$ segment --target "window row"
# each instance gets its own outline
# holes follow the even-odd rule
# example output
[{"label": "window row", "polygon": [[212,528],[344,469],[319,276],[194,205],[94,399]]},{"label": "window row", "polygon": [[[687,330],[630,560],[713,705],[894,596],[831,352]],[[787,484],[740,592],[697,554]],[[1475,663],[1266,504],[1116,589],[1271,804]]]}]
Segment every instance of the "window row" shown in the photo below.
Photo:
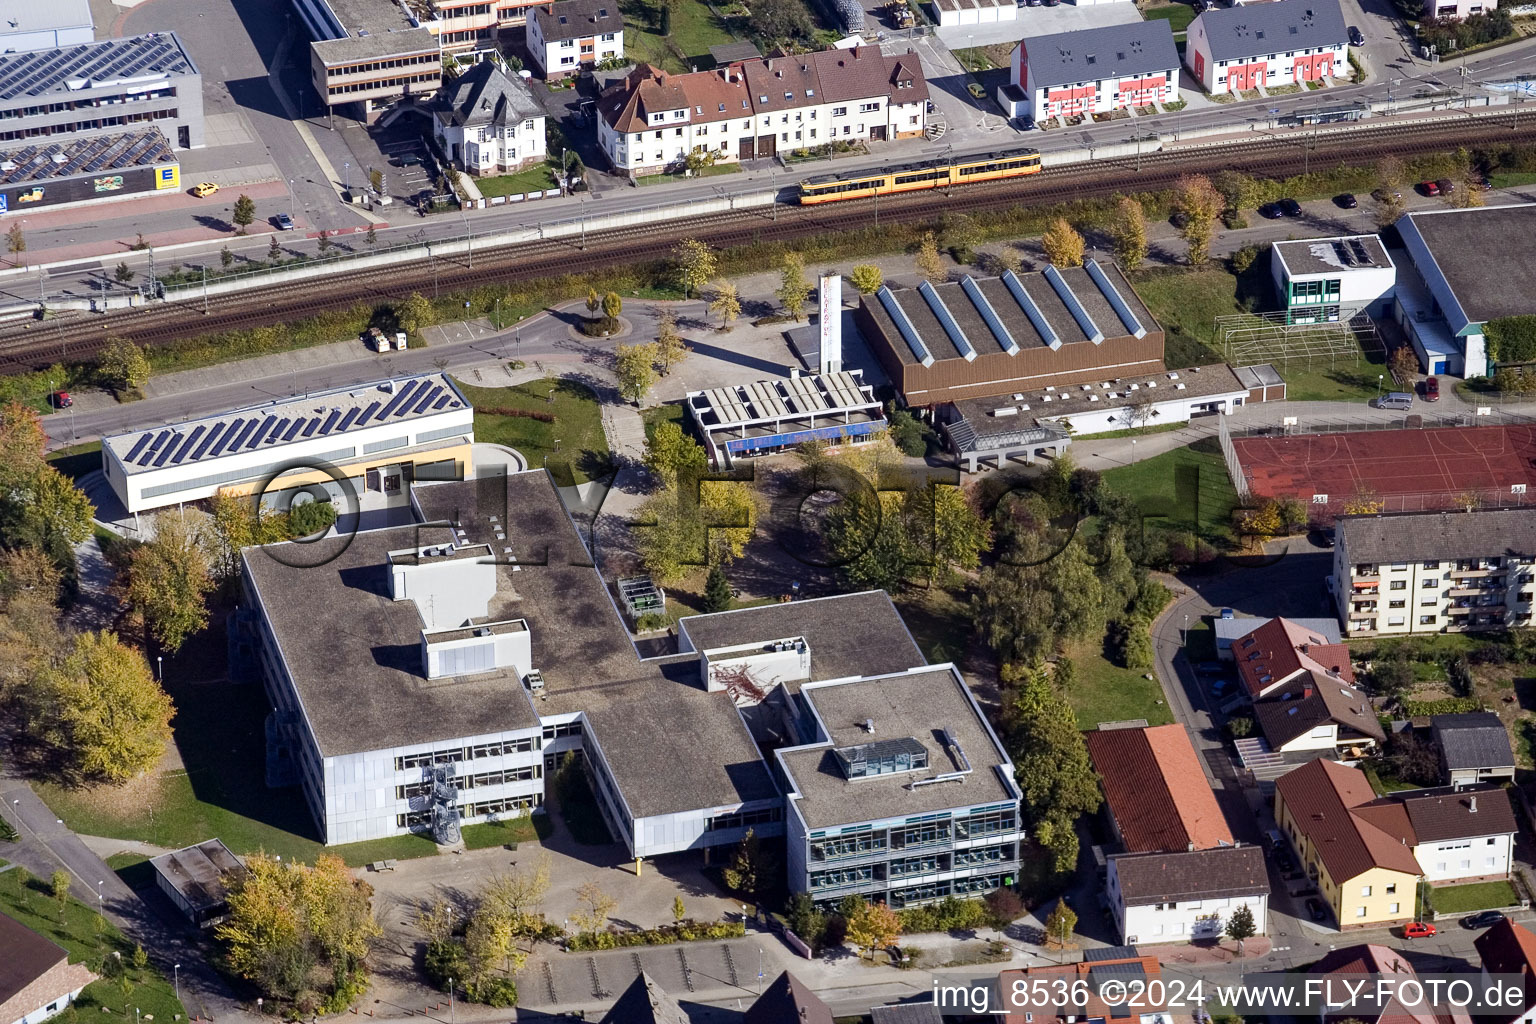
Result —
[{"label": "window row", "polygon": [[395,769],[399,771],[439,764],[446,764],[477,759],[537,751],[542,749],[541,737],[523,737],[505,741],[413,753],[395,757]]},{"label": "window row", "polygon": [[775,822],[782,820],[782,808],[776,807],[762,810],[746,811],[713,816],[705,820],[705,831],[720,831],[750,827]]}]

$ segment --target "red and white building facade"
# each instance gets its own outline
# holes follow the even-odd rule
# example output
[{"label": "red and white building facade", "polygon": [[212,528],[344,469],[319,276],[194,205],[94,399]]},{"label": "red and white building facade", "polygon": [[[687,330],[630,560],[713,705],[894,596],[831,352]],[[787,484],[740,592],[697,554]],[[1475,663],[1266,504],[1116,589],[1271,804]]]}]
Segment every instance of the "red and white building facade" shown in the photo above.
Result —
[{"label": "red and white building facade", "polygon": [[1178,98],[1179,60],[1168,22],[1159,19],[1024,39],[1014,50],[1011,59],[1011,83],[1023,97],[1019,108],[1008,111],[1011,116],[1026,115],[1036,120],[1095,114],[1174,101]]},{"label": "red and white building facade", "polygon": [[1348,71],[1348,34],[1338,0],[1278,0],[1272,3],[1208,9],[1192,21],[1187,33],[1186,62],[1207,93],[1220,94],[1340,77]]}]

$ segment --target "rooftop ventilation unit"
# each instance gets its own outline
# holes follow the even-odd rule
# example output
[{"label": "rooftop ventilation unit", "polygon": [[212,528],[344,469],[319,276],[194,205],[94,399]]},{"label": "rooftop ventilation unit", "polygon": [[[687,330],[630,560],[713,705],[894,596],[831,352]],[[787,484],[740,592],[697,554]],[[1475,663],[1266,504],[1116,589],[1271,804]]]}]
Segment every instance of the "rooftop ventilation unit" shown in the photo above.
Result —
[{"label": "rooftop ventilation unit", "polygon": [[545,682],[539,669],[530,669],[524,678],[525,685],[531,692],[542,694],[545,688]]}]

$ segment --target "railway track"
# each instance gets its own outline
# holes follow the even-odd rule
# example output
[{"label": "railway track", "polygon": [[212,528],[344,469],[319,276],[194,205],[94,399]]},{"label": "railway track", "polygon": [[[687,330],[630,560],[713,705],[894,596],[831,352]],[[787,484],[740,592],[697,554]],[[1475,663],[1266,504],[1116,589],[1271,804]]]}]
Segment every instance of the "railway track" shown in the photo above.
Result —
[{"label": "railway track", "polygon": [[968,185],[954,190],[910,193],[817,206],[779,205],[587,233],[585,239],[565,238],[501,246],[384,269],[340,270],[324,279],[323,289],[280,283],[208,298],[206,314],[201,301],[164,303],[137,310],[67,316],[52,321],[0,327],[0,372],[16,372],[92,356],[109,337],[126,337],[142,343],[162,342],[193,334],[267,325],[363,303],[391,302],[412,291],[448,291],[485,284],[573,274],[634,261],[637,253],[649,250],[659,257],[676,237],[696,237],[719,248],[864,227],[876,222],[899,223],[927,220],[946,212],[984,213],[1026,203],[1044,205],[1068,200],[1171,187],[1181,175],[1231,168],[1277,179],[1335,163],[1344,155],[1357,162],[1389,153],[1407,157],[1500,138],[1521,142],[1536,137],[1536,116],[1456,119],[1280,135],[1272,133],[1240,145],[1197,145],[1047,168],[1035,176]]}]

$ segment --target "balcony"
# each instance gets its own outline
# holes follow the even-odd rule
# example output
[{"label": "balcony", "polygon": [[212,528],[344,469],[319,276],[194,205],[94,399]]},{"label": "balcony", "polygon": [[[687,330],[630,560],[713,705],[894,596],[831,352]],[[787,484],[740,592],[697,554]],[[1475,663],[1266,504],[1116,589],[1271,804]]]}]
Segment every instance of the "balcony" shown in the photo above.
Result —
[{"label": "balcony", "polygon": [[1473,610],[1470,606],[1454,606],[1445,610],[1448,616],[1463,616],[1470,615]]},{"label": "balcony", "polygon": [[1373,600],[1379,597],[1380,591],[1378,586],[1373,586],[1368,588],[1360,588],[1355,590],[1350,596],[1350,602],[1356,602],[1366,600]]},{"label": "balcony", "polygon": [[1362,602],[1358,600],[1352,600],[1352,611],[1356,613],[1375,613],[1378,609],[1378,602],[1374,599],[1367,602]]},{"label": "balcony", "polygon": [[1454,578],[1463,579],[1473,579],[1486,578],[1498,575],[1504,575],[1508,570],[1501,567],[1471,567],[1467,568],[1457,568],[1450,570],[1449,575]]}]

